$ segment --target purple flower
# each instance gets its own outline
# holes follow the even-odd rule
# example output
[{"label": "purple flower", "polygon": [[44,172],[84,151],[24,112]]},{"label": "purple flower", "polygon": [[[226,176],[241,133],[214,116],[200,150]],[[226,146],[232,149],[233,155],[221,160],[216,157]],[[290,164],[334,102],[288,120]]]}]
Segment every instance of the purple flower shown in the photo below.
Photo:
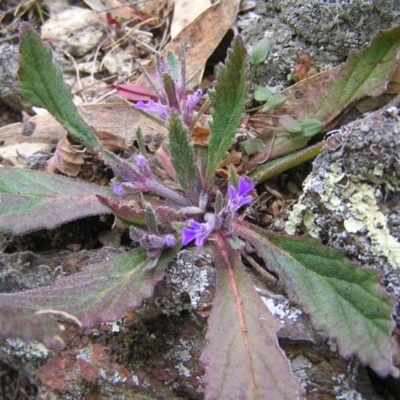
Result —
[{"label": "purple flower", "polygon": [[229,186],[228,190],[229,196],[228,206],[232,212],[236,212],[243,206],[250,203],[253,196],[247,195],[250,191],[254,190],[254,184],[243,176],[239,178],[238,186],[238,190],[233,186]]},{"label": "purple flower", "polygon": [[198,90],[189,96],[186,103],[184,110],[183,118],[184,122],[187,126],[190,126],[192,121],[193,115],[193,110],[196,105],[201,98],[203,94],[201,89],[198,89]]},{"label": "purple flower", "polygon": [[136,108],[146,112],[155,114],[159,116],[164,120],[166,120],[169,114],[167,108],[163,105],[159,103],[155,103],[154,101],[150,99],[146,104],[142,101],[137,102],[135,105]]},{"label": "purple flower", "polygon": [[211,220],[205,223],[199,223],[193,220],[189,220],[189,228],[182,228],[182,233],[183,239],[181,244],[186,245],[195,239],[196,246],[203,246],[205,240],[210,234],[214,228],[214,224]]},{"label": "purple flower", "polygon": [[136,187],[128,182],[126,182],[121,184],[113,186],[113,192],[120,196],[123,196],[129,193],[136,193]]},{"label": "purple flower", "polygon": [[169,234],[164,236],[164,245],[167,247],[173,247],[175,245],[176,241],[175,237],[173,235]]},{"label": "purple flower", "polygon": [[148,161],[143,155],[139,154],[135,157],[136,165],[138,166],[140,170],[145,170],[143,169],[149,168],[149,163]]}]

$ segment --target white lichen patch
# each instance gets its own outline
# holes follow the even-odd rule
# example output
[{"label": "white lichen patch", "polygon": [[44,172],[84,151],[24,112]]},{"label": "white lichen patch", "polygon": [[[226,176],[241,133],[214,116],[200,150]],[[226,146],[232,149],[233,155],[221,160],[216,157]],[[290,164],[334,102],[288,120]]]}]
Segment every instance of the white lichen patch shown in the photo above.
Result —
[{"label": "white lichen patch", "polygon": [[267,298],[263,296],[261,296],[262,301],[267,307],[272,314],[278,318],[283,324],[287,320],[291,320],[296,321],[298,317],[302,314],[302,310],[295,307],[289,304],[289,301],[285,300],[279,300],[271,298]]},{"label": "white lichen patch", "polygon": [[333,212],[339,212],[330,199],[340,198],[343,205],[347,217],[344,221],[344,228],[350,233],[355,233],[365,229],[371,241],[371,249],[372,253],[378,256],[385,256],[392,268],[400,268],[400,243],[390,233],[387,227],[388,223],[387,219],[380,209],[377,203],[377,195],[375,186],[364,183],[350,181],[346,188],[339,188],[335,182],[340,170],[336,163],[331,166],[331,174],[327,176],[325,187],[325,192],[320,194],[321,200],[325,205],[327,209]]},{"label": "white lichen patch", "polygon": [[99,374],[102,379],[113,384],[124,384],[122,383],[126,382],[126,377],[122,377],[118,371],[114,371],[114,374],[112,375],[107,375],[106,371],[102,368],[100,369],[99,370]]},{"label": "white lichen patch", "polygon": [[354,358],[349,361],[347,375],[340,374],[331,378],[334,384],[334,392],[336,396],[336,400],[363,400],[364,398],[361,394],[351,387],[352,383],[353,385],[356,379],[359,363],[355,358]]},{"label": "white lichen patch", "polygon": [[[202,297],[210,284],[209,268],[207,266],[211,267],[211,261],[204,256],[194,254],[184,250],[180,252],[175,263],[170,266],[167,272],[167,278],[169,282],[175,289],[178,295],[182,293],[187,293],[190,298],[190,304],[193,309],[197,309]],[[201,263],[201,267],[197,266]]]},{"label": "white lichen patch", "polygon": [[175,367],[180,375],[182,376],[189,377],[191,376],[190,370],[185,366],[184,365],[183,363],[178,363],[180,364],[175,365]]},{"label": "white lichen patch", "polygon": [[107,324],[110,325],[112,329],[113,334],[114,333],[116,333],[120,332],[120,327],[118,322],[113,322],[115,323],[111,323]]},{"label": "white lichen patch", "polygon": [[139,386],[139,379],[137,375],[133,374],[131,374],[131,377],[134,385]]},{"label": "white lichen patch", "polygon": [[76,356],[76,359],[80,359],[90,363],[91,361],[91,350],[87,347],[85,347],[81,349],[80,348]]},{"label": "white lichen patch", "polygon": [[11,353],[15,356],[27,359],[28,360],[38,360],[46,359],[49,355],[50,351],[41,343],[34,341],[30,342],[26,342],[20,339],[16,338],[17,339],[6,339],[5,342],[9,347],[4,349],[10,354]]},{"label": "white lichen patch", "polygon": [[309,359],[302,355],[290,356],[292,355],[288,354],[287,355],[290,360],[290,363],[293,375],[298,379],[302,387],[304,388],[308,386],[310,382],[307,374],[307,370],[313,367],[312,363]]}]

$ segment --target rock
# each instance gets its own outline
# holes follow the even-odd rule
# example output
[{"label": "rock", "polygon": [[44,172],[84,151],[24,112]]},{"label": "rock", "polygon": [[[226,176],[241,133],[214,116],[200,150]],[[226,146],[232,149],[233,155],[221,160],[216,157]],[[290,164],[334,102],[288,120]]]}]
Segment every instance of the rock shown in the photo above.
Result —
[{"label": "rock", "polygon": [[[286,231],[292,234],[298,229],[308,232],[311,236],[321,238],[330,246],[344,250],[349,257],[360,262],[363,266],[377,268],[390,275],[399,275],[400,267],[400,165],[399,161],[400,143],[400,121],[397,108],[393,107],[385,111],[379,111],[367,114],[362,118],[328,134],[324,149],[314,162],[313,171],[304,184],[304,193],[293,210],[286,225]],[[400,280],[391,288],[400,295]]]},{"label": "rock", "polygon": [[102,21],[98,14],[90,10],[76,7],[71,7],[58,14],[53,16],[43,24],[41,31],[43,41],[51,41],[53,47],[57,53],[62,54],[67,53],[75,57],[81,57],[92,51],[95,47],[99,45],[104,36],[104,31],[102,27]]},{"label": "rock", "polygon": [[18,95],[15,90],[15,86],[17,82],[16,72],[18,68],[18,64],[17,60],[18,50],[17,46],[1,44],[0,47],[0,83],[1,81],[0,90],[0,100],[9,106],[14,110],[21,111],[22,109],[22,104],[20,99]]},{"label": "rock", "polygon": [[265,64],[258,67],[255,82],[261,85],[266,85],[278,91],[289,85],[288,77],[298,57],[305,54],[311,54],[311,65],[320,72],[327,70],[345,61],[350,50],[359,49],[381,30],[400,24],[400,13],[395,5],[395,0],[386,1],[358,0],[350,2],[346,0],[330,1],[311,0],[306,2],[295,0],[274,0],[270,1],[258,1],[255,12],[251,11],[238,19],[237,25],[247,44],[251,46],[263,37],[267,38],[271,44],[271,52]]}]

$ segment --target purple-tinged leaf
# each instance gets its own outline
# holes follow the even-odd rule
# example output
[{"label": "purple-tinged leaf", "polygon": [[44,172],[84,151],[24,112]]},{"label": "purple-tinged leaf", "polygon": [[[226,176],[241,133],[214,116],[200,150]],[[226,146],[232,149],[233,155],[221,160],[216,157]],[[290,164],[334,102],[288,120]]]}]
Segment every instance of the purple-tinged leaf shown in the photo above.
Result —
[{"label": "purple-tinged leaf", "polygon": [[279,118],[279,123],[283,128],[289,132],[296,133],[301,132],[302,128],[298,121],[297,121],[292,117],[290,115],[284,114],[286,115],[281,115]]},{"label": "purple-tinged leaf", "polygon": [[216,239],[213,243],[217,275],[217,282],[216,293],[211,314],[209,318],[209,326],[207,334],[207,345],[202,356],[202,360],[206,368],[206,399],[266,399],[293,400],[303,398],[301,386],[291,374],[290,367],[277,342],[276,332],[280,328],[280,324],[261,301],[244,269],[237,251],[232,248],[226,238],[218,233]]},{"label": "purple-tinged leaf", "polygon": [[174,110],[175,111],[179,114],[181,114],[181,112],[177,90],[176,84],[174,79],[168,73],[164,73],[162,77],[163,84],[165,92],[167,96],[168,104],[170,111]]},{"label": "purple-tinged leaf", "polygon": [[342,252],[322,246],[319,241],[307,238],[296,238],[270,234],[254,225],[236,219],[234,223],[234,232],[244,239],[256,249],[259,256],[265,261],[268,268],[279,276],[281,284],[285,286],[290,300],[300,304],[310,316],[313,325],[316,329],[325,331],[329,336],[337,341],[340,354],[345,358],[356,355],[364,365],[369,365],[381,376],[388,376],[392,371],[391,352],[393,346],[390,336],[393,325],[391,315],[395,300],[385,293],[379,285],[380,275],[378,271],[362,269],[350,264]]},{"label": "purple-tinged leaf", "polygon": [[141,225],[145,225],[145,212],[142,208],[135,208],[136,202],[128,199],[123,198],[107,197],[100,195],[96,195],[96,196],[100,203],[109,208],[112,212],[115,215],[126,221],[136,224]]},{"label": "purple-tinged leaf", "polygon": [[82,271],[59,280],[53,285],[17,293],[6,293],[0,294],[0,336],[4,338],[17,337],[27,340],[41,340],[48,348],[56,348],[60,346],[59,336],[62,332],[56,320],[52,315],[61,315],[85,328],[91,327],[99,323],[114,322],[121,318],[125,312],[140,305],[144,299],[152,295],[154,286],[163,278],[166,265],[176,254],[180,247],[180,243],[172,249],[165,251],[157,262],[147,260],[144,249],[139,248],[122,254],[98,264],[91,264]]},{"label": "purple-tinged leaf", "polygon": [[97,185],[49,173],[15,168],[0,168],[0,232],[11,232],[17,235],[40,229],[51,229],[66,222],[92,215],[110,213],[109,209],[98,201],[95,194],[106,196],[115,196],[110,188]]}]

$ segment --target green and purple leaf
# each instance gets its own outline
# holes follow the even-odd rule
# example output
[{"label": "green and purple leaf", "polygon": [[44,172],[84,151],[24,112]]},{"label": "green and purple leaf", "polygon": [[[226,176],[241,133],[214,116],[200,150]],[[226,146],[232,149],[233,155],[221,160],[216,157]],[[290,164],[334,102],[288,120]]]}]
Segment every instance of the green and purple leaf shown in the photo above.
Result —
[{"label": "green and purple leaf", "polygon": [[[288,114],[284,114],[279,117],[279,124],[287,131],[293,133],[298,133],[302,131],[302,128],[299,122],[289,115]],[[322,129],[322,124],[321,127]]]},{"label": "green and purple leaf", "polygon": [[40,340],[49,348],[56,348],[60,346],[59,336],[62,332],[54,315],[59,315],[85,328],[91,327],[97,324],[116,321],[122,317],[124,313],[135,307],[140,306],[143,300],[151,296],[155,285],[163,278],[165,269],[168,263],[176,254],[180,247],[180,243],[173,248],[165,251],[154,267],[154,260],[148,261],[144,250],[140,248],[122,254],[98,264],[91,264],[82,271],[59,280],[53,285],[16,293],[0,293],[0,336],[4,338],[17,337],[27,340]]},{"label": "green and purple leaf", "polygon": [[0,169],[0,232],[9,232],[18,235],[41,229],[51,229],[66,222],[92,215],[101,214],[109,214],[110,210],[98,201],[96,194],[109,197],[116,196],[110,188],[49,173],[37,171],[5,167]]},{"label": "green and purple leaf", "polygon": [[234,227],[235,233],[256,249],[259,256],[265,261],[267,268],[279,276],[281,284],[285,286],[290,300],[300,304],[309,315],[314,327],[325,332],[338,343],[340,354],[345,358],[356,355],[364,365],[368,365],[383,377],[389,375],[392,367],[391,358],[391,351],[393,347],[390,336],[393,325],[391,315],[395,300],[385,293],[379,285],[380,275],[378,271],[362,269],[350,264],[342,252],[322,246],[320,242],[309,238],[296,238],[269,234],[260,228],[246,222],[235,220]]},{"label": "green and purple leaf", "polygon": [[176,175],[183,189],[193,204],[198,204],[198,194],[196,190],[196,186],[198,181],[197,176],[194,152],[193,147],[189,140],[189,136],[187,128],[184,125],[179,115],[173,112],[168,119],[168,137],[169,141],[168,146],[171,156],[171,161],[176,173]]},{"label": "green and purple leaf", "polygon": [[216,83],[214,88],[208,92],[212,107],[212,122],[210,122],[210,133],[208,152],[208,161],[205,179],[205,187],[210,189],[213,185],[217,168],[220,163],[225,157],[234,139],[235,133],[239,126],[247,99],[247,88],[248,84],[247,77],[248,66],[247,59],[247,52],[243,40],[240,36],[236,36],[232,43],[232,47],[228,52],[228,56],[225,65],[220,65],[216,67]]},{"label": "green and purple leaf", "polygon": [[133,202],[128,199],[121,197],[107,197],[97,194],[96,195],[98,201],[103,205],[107,207],[111,210],[113,214],[125,221],[139,225],[145,225],[145,210],[141,208],[135,208],[136,202]]},{"label": "green and purple leaf", "polygon": [[19,56],[18,83],[17,88],[18,92],[21,96],[25,106],[29,108],[33,106],[45,108],[49,112],[62,124],[73,139],[94,150],[102,151],[102,148],[92,130],[80,116],[72,100],[71,91],[69,87],[63,81],[61,70],[52,62],[52,53],[50,47],[42,42],[39,34],[33,30],[27,22],[20,23],[20,37]]},{"label": "green and purple leaf", "polygon": [[269,311],[257,294],[242,264],[239,253],[233,249],[226,238],[221,234],[216,234],[218,239],[214,242],[214,252],[217,275],[217,284],[215,297],[211,314],[209,318],[209,326],[206,338],[208,342],[202,356],[202,361],[205,365],[206,371],[206,399],[267,399],[292,400],[302,398],[302,390],[298,381],[292,376],[288,362],[278,346],[276,334],[281,325]]}]

